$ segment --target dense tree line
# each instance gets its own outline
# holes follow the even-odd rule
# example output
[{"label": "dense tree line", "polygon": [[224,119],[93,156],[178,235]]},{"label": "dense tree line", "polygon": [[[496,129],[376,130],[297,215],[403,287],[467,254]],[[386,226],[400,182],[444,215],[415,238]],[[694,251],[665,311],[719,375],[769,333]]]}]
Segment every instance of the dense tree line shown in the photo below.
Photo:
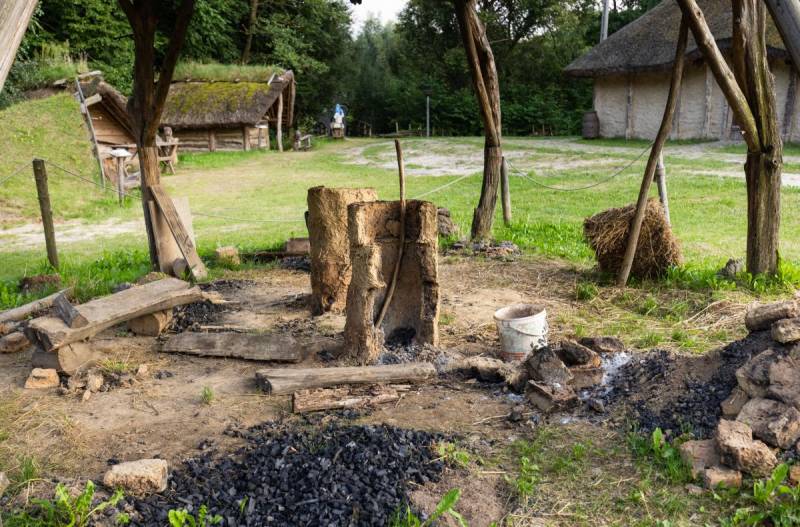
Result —
[{"label": "dense tree line", "polygon": [[[198,0],[182,57],[202,61],[274,64],[295,70],[298,81],[298,110],[301,126],[308,127],[337,103],[345,105],[353,132],[367,122],[375,132],[425,127],[425,94],[431,95],[431,123],[437,134],[480,134],[480,122],[452,3],[444,0],[410,0],[395,24],[384,25],[370,18],[356,36],[351,36],[351,16],[348,0]],[[501,85],[504,134],[512,135],[538,133],[573,133],[578,130],[582,112],[591,106],[591,84],[562,77],[561,69],[596,42],[600,31],[600,14],[597,0],[479,0],[479,10],[495,55]],[[130,93],[133,46],[128,25],[116,2],[104,0],[42,0],[14,65],[4,96],[6,104],[46,78],[47,60],[53,60],[43,49],[68,49],[68,53],[85,61],[86,67],[102,70],[107,79],[125,93]],[[611,32],[655,5],[659,0],[612,0]],[[163,35],[170,34],[168,20]]]}]

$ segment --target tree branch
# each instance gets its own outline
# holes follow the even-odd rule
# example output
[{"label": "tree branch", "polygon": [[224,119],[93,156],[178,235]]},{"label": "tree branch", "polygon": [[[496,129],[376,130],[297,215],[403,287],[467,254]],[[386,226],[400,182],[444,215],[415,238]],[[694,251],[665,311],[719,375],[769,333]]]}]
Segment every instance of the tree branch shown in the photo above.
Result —
[{"label": "tree branch", "polygon": [[154,104],[156,108],[156,115],[154,115],[154,121],[160,124],[161,111],[169,91],[173,76],[175,67],[177,63],[194,10],[195,4],[195,0],[182,0],[181,4],[176,14],[176,24],[171,37],[164,61],[160,70],[159,78],[157,83]]},{"label": "tree branch", "polygon": [[677,0],[680,7],[689,24],[696,42],[708,64],[743,130],[744,138],[750,152],[761,152],[761,144],[754,116],[745,95],[722,55],[706,22],[702,11],[695,0]]}]

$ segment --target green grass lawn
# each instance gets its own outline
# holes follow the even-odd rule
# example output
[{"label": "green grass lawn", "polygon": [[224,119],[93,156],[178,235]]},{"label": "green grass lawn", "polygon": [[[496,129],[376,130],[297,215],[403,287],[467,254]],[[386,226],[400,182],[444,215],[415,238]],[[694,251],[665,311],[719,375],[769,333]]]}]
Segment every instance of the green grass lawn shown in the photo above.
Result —
[{"label": "green grass lawn", "polygon": [[[201,255],[207,257],[220,245],[233,245],[245,250],[275,247],[288,237],[306,235],[303,217],[307,188],[318,185],[375,187],[381,199],[397,199],[398,187],[391,140],[351,139],[344,142],[318,141],[310,152],[261,151],[182,154],[176,176],[164,176],[162,182],[171,195],[189,197]],[[52,161],[49,169],[57,232],[66,228],[62,221],[83,218],[90,235],[85,240],[59,244],[64,277],[87,285],[79,288],[88,295],[106,291],[110,282],[131,279],[147,269],[146,241],[143,229],[135,228],[126,234],[108,235],[99,223],[141,222],[141,206],[135,197],[119,208],[113,193],[63,173],[60,166],[91,179],[96,171],[77,105],[68,95],[19,104],[0,114],[6,124],[0,132],[0,150],[14,154],[0,158],[0,180],[37,155]],[[632,203],[636,196],[647,155],[638,157],[647,146],[647,141],[604,140],[587,142],[576,138],[507,138],[509,155],[515,155],[510,184],[514,216],[512,226],[503,226],[498,206],[494,236],[515,241],[527,252],[563,258],[589,268],[594,257],[582,237],[582,219],[602,210]],[[746,193],[743,179],[715,175],[720,171],[737,173],[742,167],[715,156],[721,149],[715,145],[697,145],[707,153],[699,158],[683,154],[684,142],[668,145],[666,152],[671,213],[675,233],[682,245],[688,268],[701,269],[709,276],[729,258],[744,257],[746,225]],[[473,209],[479,198],[481,178],[479,161],[447,175],[431,175],[438,169],[482,156],[482,138],[404,139],[408,169],[407,196],[412,198],[467,176],[446,189],[424,196],[449,210],[463,233],[468,233]],[[21,276],[45,271],[44,248],[17,245],[15,235],[1,234],[4,248],[0,249],[0,278],[5,284],[0,302],[5,306],[24,300],[14,293],[14,285]],[[36,221],[39,212],[30,171],[0,184],[0,200],[5,228]],[[800,189],[783,188],[781,257],[788,263],[800,262]],[[520,176],[524,173],[549,186],[568,189],[598,182],[632,161],[632,165],[617,177],[596,188],[583,191],[550,190]],[[518,172],[516,166],[533,167]]]}]

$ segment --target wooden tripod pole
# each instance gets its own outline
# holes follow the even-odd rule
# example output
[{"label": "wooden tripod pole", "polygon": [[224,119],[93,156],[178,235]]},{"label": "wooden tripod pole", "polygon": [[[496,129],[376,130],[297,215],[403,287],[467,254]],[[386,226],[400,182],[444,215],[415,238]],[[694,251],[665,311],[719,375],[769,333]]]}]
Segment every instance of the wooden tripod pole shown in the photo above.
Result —
[{"label": "wooden tripod pole", "polygon": [[404,166],[402,148],[399,140],[395,139],[395,143],[399,173],[400,195],[400,240],[398,254],[393,272],[392,278],[379,314],[375,322],[375,327],[380,328],[392,299],[397,282],[404,252],[406,223],[405,181]]},{"label": "wooden tripod pole", "polygon": [[639,194],[634,216],[629,227],[629,235],[623,262],[618,274],[617,283],[618,287],[625,287],[629,277],[637,247],[645,212],[650,188],[662,150],[670,132],[674,113],[679,97],[684,65],[684,58],[686,51],[688,36],[688,25],[684,15],[681,21],[668,98],[660,127],[652,148],[646,167]]}]

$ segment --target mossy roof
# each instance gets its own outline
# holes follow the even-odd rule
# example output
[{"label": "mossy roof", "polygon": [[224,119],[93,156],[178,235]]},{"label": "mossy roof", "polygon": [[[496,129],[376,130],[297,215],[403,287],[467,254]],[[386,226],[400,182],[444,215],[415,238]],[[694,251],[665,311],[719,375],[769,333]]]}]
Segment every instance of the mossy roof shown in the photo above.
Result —
[{"label": "mossy roof", "polygon": [[[663,0],[659,5],[613,34],[567,66],[564,71],[570,76],[593,77],[651,71],[661,71],[669,69],[673,63],[682,13],[675,0]],[[697,0],[720,49],[724,51],[730,49],[732,33],[731,0]],[[767,14],[767,40],[770,56],[776,58],[788,58],[781,38],[771,18]],[[690,32],[686,55],[690,60],[703,58]]]},{"label": "mossy roof", "polygon": [[198,82],[194,81],[184,82],[175,82],[171,84],[162,118],[162,125],[169,126],[178,129],[253,126],[263,120],[270,109],[284,90],[293,88],[294,78],[291,71],[287,71],[273,79],[272,83],[262,82]]}]

